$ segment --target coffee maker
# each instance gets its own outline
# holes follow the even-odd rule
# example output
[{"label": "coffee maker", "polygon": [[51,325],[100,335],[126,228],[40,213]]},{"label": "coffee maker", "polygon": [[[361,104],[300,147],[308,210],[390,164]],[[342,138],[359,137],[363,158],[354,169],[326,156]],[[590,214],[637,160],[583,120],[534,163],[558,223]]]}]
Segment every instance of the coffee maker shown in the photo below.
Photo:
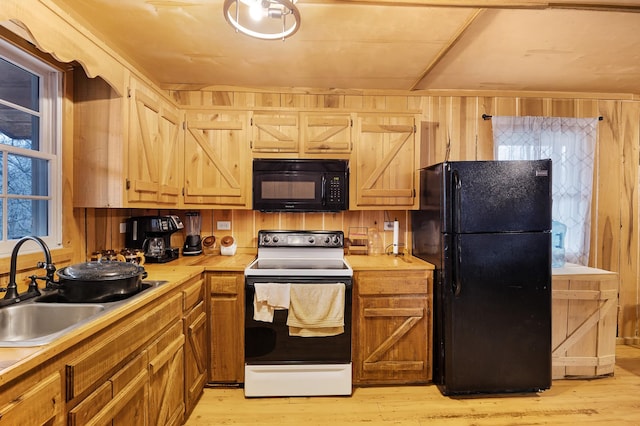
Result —
[{"label": "coffee maker", "polygon": [[146,263],[166,263],[179,257],[179,248],[171,247],[171,234],[185,227],[179,217],[174,215],[167,216],[146,216],[134,217],[127,219],[126,224],[125,244],[126,248],[142,250],[145,256]]},{"label": "coffee maker", "polygon": [[187,212],[185,219],[186,225],[185,229],[186,233],[186,237],[183,249],[183,255],[187,256],[190,255],[198,255],[202,253],[202,242],[200,234],[201,230],[201,218],[199,212]]}]

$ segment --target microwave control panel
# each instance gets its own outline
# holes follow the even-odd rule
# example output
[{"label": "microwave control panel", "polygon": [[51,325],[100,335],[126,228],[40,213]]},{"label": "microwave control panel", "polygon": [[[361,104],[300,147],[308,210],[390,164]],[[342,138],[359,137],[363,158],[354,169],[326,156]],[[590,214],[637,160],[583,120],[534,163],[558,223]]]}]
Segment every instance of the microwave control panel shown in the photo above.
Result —
[{"label": "microwave control panel", "polygon": [[327,186],[327,193],[326,195],[328,204],[339,203],[342,201],[344,196],[343,191],[343,186],[342,177],[339,175],[329,175],[327,178],[328,185]]}]

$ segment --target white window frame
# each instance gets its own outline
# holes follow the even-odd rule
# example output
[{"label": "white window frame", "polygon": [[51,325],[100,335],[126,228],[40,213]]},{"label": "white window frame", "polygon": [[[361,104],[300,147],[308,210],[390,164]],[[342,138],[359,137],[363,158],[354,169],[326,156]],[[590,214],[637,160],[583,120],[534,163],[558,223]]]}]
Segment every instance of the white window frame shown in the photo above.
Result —
[{"label": "white window frame", "polygon": [[[37,235],[52,249],[62,247],[62,91],[62,83],[63,73],[49,64],[27,52],[0,38],[0,57],[27,71],[39,76],[39,113],[0,99],[1,104],[39,116],[39,151],[30,150],[0,144],[0,150],[4,152],[3,157],[3,180],[2,184],[6,191],[8,180],[6,164],[7,153],[16,154],[34,158],[47,160],[49,164],[49,184],[47,200],[48,204],[48,235]],[[8,234],[8,198],[6,192],[3,196],[2,209],[3,231],[0,241],[0,258],[10,255],[17,240],[7,240]],[[25,245],[21,252],[40,251],[37,245]],[[35,200],[43,197],[34,197]]]}]

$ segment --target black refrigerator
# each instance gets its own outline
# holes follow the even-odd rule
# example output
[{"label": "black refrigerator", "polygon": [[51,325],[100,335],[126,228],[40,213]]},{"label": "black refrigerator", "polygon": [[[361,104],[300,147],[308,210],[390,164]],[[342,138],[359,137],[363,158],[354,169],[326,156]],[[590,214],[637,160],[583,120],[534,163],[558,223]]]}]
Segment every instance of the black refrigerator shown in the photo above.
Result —
[{"label": "black refrigerator", "polygon": [[466,161],[441,163],[420,170],[420,209],[412,212],[413,254],[434,265],[433,381],[444,395],[484,393],[531,392],[549,389],[551,381],[551,160],[528,161]]}]

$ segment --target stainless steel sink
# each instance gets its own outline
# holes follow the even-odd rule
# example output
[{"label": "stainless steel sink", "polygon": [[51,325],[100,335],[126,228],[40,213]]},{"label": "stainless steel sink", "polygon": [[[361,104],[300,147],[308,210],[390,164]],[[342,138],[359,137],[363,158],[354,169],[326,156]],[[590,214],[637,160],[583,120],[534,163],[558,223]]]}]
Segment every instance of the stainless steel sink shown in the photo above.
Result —
[{"label": "stainless steel sink", "polygon": [[105,306],[101,304],[68,304],[64,303],[46,304],[27,303],[22,305],[18,304],[0,309],[0,347],[13,347],[36,346],[47,344],[71,329],[78,327],[91,320],[105,310]]},{"label": "stainless steel sink", "polygon": [[169,281],[159,281],[145,280],[140,292],[128,298],[112,302],[90,303],[66,303],[60,299],[55,291],[36,298],[13,305],[0,308],[0,347],[25,347],[46,345],[65,334],[139,297],[148,291],[166,284]]}]

